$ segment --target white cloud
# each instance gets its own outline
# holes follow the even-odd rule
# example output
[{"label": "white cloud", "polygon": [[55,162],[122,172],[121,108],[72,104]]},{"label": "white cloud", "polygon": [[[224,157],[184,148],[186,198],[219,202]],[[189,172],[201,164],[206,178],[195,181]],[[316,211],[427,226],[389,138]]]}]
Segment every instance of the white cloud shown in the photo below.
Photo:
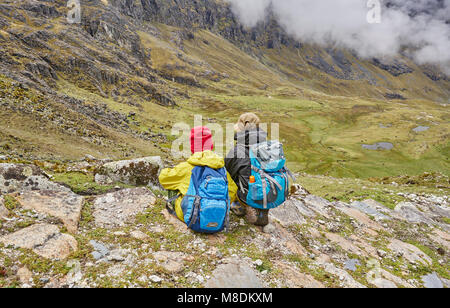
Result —
[{"label": "white cloud", "polygon": [[234,12],[245,26],[252,27],[267,16],[267,9],[270,4],[279,22],[286,30],[290,34],[300,41],[319,44],[324,46],[335,45],[354,50],[362,57],[366,58],[371,57],[394,56],[399,53],[402,48],[407,47],[406,52],[420,64],[427,63],[438,64],[450,75],[450,26],[449,22],[450,14],[450,0],[387,0],[383,1],[381,24],[371,24],[367,22],[367,0],[225,0],[231,3]]}]

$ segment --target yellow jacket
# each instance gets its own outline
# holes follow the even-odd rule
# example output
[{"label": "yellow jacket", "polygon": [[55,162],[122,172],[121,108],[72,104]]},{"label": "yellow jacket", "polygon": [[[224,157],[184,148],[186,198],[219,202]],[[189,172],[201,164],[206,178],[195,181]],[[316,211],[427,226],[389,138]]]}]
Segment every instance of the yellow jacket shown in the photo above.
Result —
[{"label": "yellow jacket", "polygon": [[[192,171],[195,166],[207,166],[214,169],[219,169],[225,167],[224,159],[211,151],[206,151],[204,152],[198,152],[192,155],[187,161],[180,164],[173,168],[163,169],[160,174],[159,179],[162,186],[167,190],[177,191],[182,195],[180,198],[177,199],[175,205],[175,210],[178,218],[182,221],[184,221],[183,213],[181,207],[182,198],[187,192],[189,187]],[[237,200],[236,196],[238,188],[228,172],[227,172],[229,195],[231,203]]]}]

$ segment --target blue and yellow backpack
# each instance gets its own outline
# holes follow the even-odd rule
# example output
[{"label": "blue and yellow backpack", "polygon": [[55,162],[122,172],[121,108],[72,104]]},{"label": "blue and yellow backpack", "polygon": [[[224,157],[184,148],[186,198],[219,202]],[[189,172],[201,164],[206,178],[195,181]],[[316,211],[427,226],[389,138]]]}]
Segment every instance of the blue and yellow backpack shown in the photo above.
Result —
[{"label": "blue and yellow backpack", "polygon": [[[229,224],[230,204],[228,188],[227,172],[225,168],[215,169],[205,166],[196,166],[192,171],[189,187],[187,193],[182,199],[181,206],[184,217],[184,221],[188,227],[194,231],[201,233],[215,233],[223,231]],[[172,203],[181,195],[177,195],[169,199],[167,206],[168,211],[172,214],[176,216]]]}]

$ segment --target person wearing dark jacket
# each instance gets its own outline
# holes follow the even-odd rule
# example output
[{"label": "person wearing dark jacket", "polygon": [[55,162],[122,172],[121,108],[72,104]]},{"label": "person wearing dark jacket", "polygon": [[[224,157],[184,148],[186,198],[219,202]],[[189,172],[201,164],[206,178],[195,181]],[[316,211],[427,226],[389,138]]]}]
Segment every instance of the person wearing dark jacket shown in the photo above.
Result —
[{"label": "person wearing dark jacket", "polygon": [[249,180],[251,175],[250,150],[250,146],[267,141],[267,133],[259,128],[260,119],[254,113],[246,113],[241,116],[238,122],[235,126],[235,136],[236,146],[230,151],[225,159],[225,167],[238,187],[238,191],[237,195],[239,202],[232,205],[232,211],[239,216],[246,216],[250,223],[260,226],[264,226],[268,224],[268,214],[269,210],[256,209],[249,206],[242,201],[245,200],[248,193],[249,185]]}]

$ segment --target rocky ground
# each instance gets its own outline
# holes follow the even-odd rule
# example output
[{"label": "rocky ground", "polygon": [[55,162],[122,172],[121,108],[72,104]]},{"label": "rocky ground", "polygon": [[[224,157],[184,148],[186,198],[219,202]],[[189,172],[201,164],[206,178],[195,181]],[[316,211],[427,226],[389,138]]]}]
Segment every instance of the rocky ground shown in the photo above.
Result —
[{"label": "rocky ground", "polygon": [[449,199],[447,195],[399,193],[403,199],[393,209],[370,199],[345,203],[341,201],[330,201],[311,194],[299,185],[295,185],[288,203],[270,213],[270,224],[264,228],[249,225],[245,219],[232,216],[231,232],[212,235],[195,234],[165,210],[165,193],[158,189],[156,179],[163,162],[156,157],[131,161],[111,162],[100,161],[88,156],[84,161],[66,163],[9,161],[6,157],[0,157],[0,263],[0,287],[287,287],[406,288],[427,287],[450,287],[450,269],[449,264],[450,218]]}]

